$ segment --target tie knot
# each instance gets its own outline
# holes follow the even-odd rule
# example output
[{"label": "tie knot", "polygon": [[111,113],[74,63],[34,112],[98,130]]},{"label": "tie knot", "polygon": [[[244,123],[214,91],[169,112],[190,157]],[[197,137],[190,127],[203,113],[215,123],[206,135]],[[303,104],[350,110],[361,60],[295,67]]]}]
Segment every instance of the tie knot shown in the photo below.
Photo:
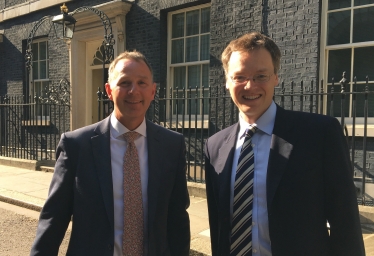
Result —
[{"label": "tie knot", "polygon": [[129,143],[132,143],[135,139],[139,137],[139,133],[133,131],[129,131],[131,132],[128,132],[124,134],[123,135],[124,139]]},{"label": "tie knot", "polygon": [[258,129],[257,126],[251,126],[246,130],[245,135],[245,137],[251,138]]}]

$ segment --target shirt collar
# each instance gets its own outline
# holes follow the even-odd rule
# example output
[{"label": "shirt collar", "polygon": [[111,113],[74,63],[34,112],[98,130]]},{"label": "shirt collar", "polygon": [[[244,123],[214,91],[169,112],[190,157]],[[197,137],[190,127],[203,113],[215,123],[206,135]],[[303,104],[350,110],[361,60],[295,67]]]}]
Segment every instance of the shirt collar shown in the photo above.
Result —
[{"label": "shirt collar", "polygon": [[[258,129],[267,134],[270,135],[272,134],[274,126],[276,114],[276,104],[272,101],[271,105],[269,107],[260,117],[255,123]],[[240,114],[239,115],[239,121],[240,127],[239,136],[242,137],[245,135],[246,130],[249,126],[254,125],[248,123],[242,118]]]},{"label": "shirt collar", "polygon": [[[110,127],[111,133],[113,137],[119,139],[123,139],[122,135],[125,133],[131,131],[123,125],[123,124],[118,121],[114,114],[112,114],[110,118]],[[146,137],[146,124],[145,117],[142,122],[139,127],[138,127],[134,130],[143,136]]]}]

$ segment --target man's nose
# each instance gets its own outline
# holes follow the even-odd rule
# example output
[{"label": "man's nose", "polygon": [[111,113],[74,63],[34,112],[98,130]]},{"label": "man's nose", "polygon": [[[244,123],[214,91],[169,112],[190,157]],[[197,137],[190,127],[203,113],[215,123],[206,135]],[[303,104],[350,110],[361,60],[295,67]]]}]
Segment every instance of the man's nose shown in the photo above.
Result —
[{"label": "man's nose", "polygon": [[248,89],[254,86],[255,83],[254,82],[252,79],[248,79],[244,87],[244,89]]},{"label": "man's nose", "polygon": [[137,85],[134,81],[133,84],[132,82],[129,89],[129,93],[134,93],[137,89]]}]

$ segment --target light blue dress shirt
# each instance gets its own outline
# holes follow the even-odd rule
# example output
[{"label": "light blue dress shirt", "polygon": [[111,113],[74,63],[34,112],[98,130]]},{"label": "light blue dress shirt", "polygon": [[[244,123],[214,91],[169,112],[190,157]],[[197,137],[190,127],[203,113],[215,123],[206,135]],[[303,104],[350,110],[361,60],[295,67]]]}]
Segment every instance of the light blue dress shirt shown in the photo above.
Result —
[{"label": "light blue dress shirt", "polygon": [[[254,153],[254,157],[255,161],[254,166],[254,195],[252,215],[252,255],[271,256],[271,245],[269,233],[268,213],[267,206],[266,183],[267,171],[270,149],[272,132],[273,131],[276,113],[276,106],[273,101],[270,106],[260,118],[256,122],[256,124],[259,129],[252,138],[252,142]],[[239,119],[240,129],[237,138],[235,151],[232,168],[230,195],[230,207],[231,219],[232,221],[234,189],[235,178],[238,160],[244,139],[245,131],[249,126],[240,115]]]},{"label": "light blue dress shirt", "polygon": [[[119,122],[112,113],[110,121],[110,143],[111,157],[112,177],[113,185],[114,219],[114,256],[122,256],[122,247],[123,225],[124,200],[123,197],[124,193],[123,186],[123,173],[124,155],[127,148],[127,144],[122,135],[130,130]],[[144,255],[148,255],[148,242],[147,238],[148,226],[148,196],[147,192],[148,178],[148,154],[146,134],[146,125],[145,118],[137,129],[133,130],[141,134],[134,142],[138,152],[140,168],[142,191],[144,226],[144,239],[143,243],[144,247]]]}]

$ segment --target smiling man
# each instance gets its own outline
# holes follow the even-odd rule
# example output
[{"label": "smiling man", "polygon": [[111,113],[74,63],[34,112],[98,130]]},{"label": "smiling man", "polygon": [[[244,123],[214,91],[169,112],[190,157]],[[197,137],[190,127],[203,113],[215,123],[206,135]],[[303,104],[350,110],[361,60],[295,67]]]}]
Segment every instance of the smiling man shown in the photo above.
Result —
[{"label": "smiling man", "polygon": [[156,88],[151,67],[146,59],[139,51],[121,53],[110,65],[108,82],[105,86],[109,98],[114,104],[114,111],[109,117],[95,124],[62,134],[56,153],[56,163],[48,198],[41,212],[36,238],[31,251],[31,255],[58,255],[59,246],[71,219],[72,229],[67,255],[118,256],[122,255],[141,256],[162,256],[166,255],[181,256],[189,256],[190,240],[190,228],[187,210],[189,203],[186,178],[185,143],[182,135],[159,126],[145,119],[146,112],[155,95]]},{"label": "smiling man", "polygon": [[[352,176],[347,144],[337,119],[321,115],[284,110],[273,102],[274,89],[279,83],[278,75],[281,53],[274,41],[258,32],[252,32],[232,41],[222,53],[222,61],[226,76],[226,87],[239,110],[239,122],[219,132],[208,139],[205,145],[205,154],[206,188],[211,237],[212,255],[236,255],[259,255],[263,256],[276,255],[284,256],[301,255],[307,256],[324,255],[365,255],[358,211],[355,189]],[[330,225],[330,232],[327,228],[327,221]]]}]

